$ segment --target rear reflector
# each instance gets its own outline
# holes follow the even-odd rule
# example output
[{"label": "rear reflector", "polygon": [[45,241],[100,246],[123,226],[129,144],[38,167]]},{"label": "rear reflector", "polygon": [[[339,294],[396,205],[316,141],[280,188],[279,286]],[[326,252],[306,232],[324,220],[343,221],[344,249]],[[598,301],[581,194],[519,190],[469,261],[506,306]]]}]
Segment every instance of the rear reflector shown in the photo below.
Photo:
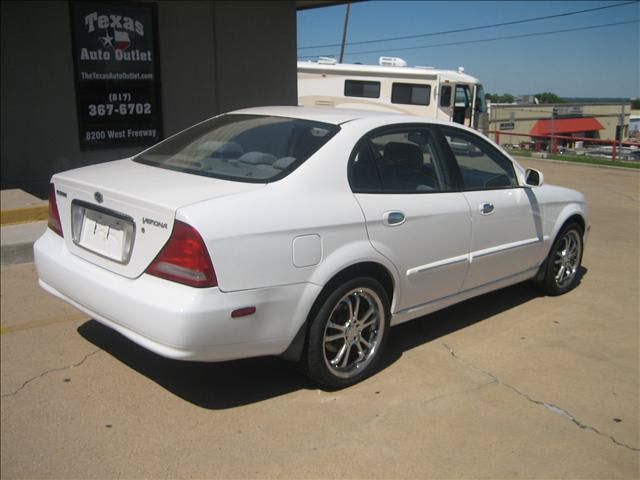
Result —
[{"label": "rear reflector", "polygon": [[158,255],[147,269],[146,273],[169,280],[200,288],[217,286],[217,278],[205,245],[200,235],[191,225],[175,220],[172,233],[170,238]]},{"label": "rear reflector", "polygon": [[239,309],[235,310],[231,313],[231,317],[233,318],[237,318],[251,315],[255,313],[256,311],[256,307],[246,307]]},{"label": "rear reflector", "polygon": [[54,231],[54,232],[63,237],[63,235],[59,213],[57,205],[55,188],[53,183],[50,184],[48,202],[49,202],[48,209],[48,227]]}]

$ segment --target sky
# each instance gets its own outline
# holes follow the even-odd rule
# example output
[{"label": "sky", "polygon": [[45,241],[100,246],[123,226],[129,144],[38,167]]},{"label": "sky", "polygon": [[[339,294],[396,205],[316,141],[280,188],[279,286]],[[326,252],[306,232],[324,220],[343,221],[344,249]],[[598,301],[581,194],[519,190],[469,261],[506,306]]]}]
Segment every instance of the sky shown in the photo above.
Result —
[{"label": "sky", "polygon": [[[408,64],[453,69],[464,66],[465,72],[480,79],[487,92],[520,95],[550,91],[564,97],[609,97],[640,98],[640,2],[602,10],[531,22],[464,32],[443,34],[409,39],[354,45],[348,43],[402,36],[415,35],[494,24],[620,4],[629,0],[611,1],[542,1],[365,1],[351,4],[344,59],[345,63],[377,64],[379,56],[394,56],[404,58]],[[297,15],[298,59],[316,59],[320,55],[339,57],[340,46],[305,48],[311,46],[341,43],[346,5],[300,10]],[[503,40],[444,46],[435,45],[595,26],[620,22],[633,22],[614,26]]]}]

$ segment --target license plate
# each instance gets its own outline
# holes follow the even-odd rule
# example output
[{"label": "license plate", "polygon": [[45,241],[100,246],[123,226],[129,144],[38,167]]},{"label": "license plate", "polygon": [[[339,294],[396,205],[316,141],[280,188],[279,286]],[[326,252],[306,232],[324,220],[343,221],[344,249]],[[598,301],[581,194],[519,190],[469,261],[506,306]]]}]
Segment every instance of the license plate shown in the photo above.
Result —
[{"label": "license plate", "polygon": [[128,263],[132,247],[134,230],[133,221],[123,216],[115,215],[94,209],[75,202],[72,206],[72,221],[73,239],[76,244],[85,249],[107,258],[123,263]]}]

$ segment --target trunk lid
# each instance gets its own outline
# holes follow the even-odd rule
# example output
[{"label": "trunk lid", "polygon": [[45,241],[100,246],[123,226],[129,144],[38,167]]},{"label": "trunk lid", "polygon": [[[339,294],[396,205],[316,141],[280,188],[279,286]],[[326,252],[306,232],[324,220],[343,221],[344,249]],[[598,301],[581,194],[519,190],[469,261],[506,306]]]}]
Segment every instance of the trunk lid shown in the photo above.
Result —
[{"label": "trunk lid", "polygon": [[227,181],[150,166],[126,159],[77,169],[54,175],[52,180],[56,193],[56,198],[66,245],[72,253],[92,263],[129,278],[135,278],[142,274],[168,240],[172,231],[176,210],[185,206],[215,198],[239,194],[264,187],[264,184],[257,184]]}]

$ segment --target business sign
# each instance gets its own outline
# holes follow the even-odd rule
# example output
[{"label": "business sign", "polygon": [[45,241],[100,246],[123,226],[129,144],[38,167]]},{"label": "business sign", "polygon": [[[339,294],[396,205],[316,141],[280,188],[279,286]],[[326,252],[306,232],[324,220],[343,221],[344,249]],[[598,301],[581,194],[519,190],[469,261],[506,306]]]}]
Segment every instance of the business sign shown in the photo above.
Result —
[{"label": "business sign", "polygon": [[499,124],[499,129],[500,131],[507,130],[514,130],[515,125],[514,122],[505,122]]},{"label": "business sign", "polygon": [[71,15],[80,143],[81,149],[116,148],[154,144],[162,138],[162,131],[159,95],[160,86],[158,72],[156,14],[155,5],[147,4],[92,2],[72,2]]},{"label": "business sign", "polygon": [[553,115],[557,117],[581,117],[583,114],[583,106],[558,106],[553,108]]}]

